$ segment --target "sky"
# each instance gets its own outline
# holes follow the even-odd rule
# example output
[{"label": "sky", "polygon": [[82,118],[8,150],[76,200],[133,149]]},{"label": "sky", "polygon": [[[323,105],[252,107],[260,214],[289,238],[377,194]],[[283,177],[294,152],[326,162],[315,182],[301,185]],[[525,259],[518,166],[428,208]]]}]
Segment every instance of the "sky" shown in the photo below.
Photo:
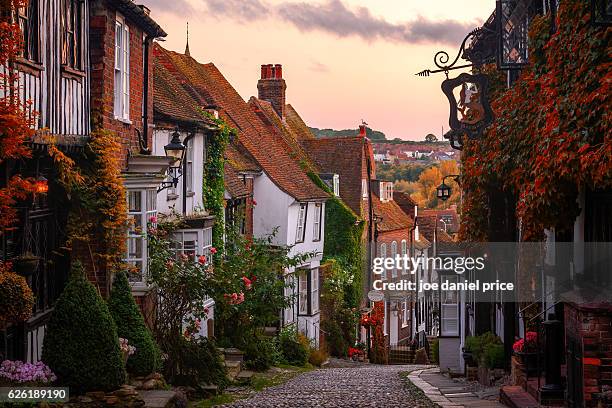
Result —
[{"label": "sky", "polygon": [[154,18],[168,34],[161,46],[182,53],[185,48],[187,22],[189,22],[189,43],[191,56],[203,63],[213,62],[245,100],[256,94],[261,64],[282,64],[287,87],[287,102],[293,105],[307,124],[314,127],[339,129],[356,128],[363,118],[373,129],[384,131],[389,139],[396,138],[422,140],[428,132],[440,136],[442,126],[448,130],[448,103],[440,88],[444,74],[418,78],[415,73],[433,66],[433,56],[439,50],[445,50],[454,57],[464,36],[485,21],[495,6],[495,0],[194,0],[144,0]]}]

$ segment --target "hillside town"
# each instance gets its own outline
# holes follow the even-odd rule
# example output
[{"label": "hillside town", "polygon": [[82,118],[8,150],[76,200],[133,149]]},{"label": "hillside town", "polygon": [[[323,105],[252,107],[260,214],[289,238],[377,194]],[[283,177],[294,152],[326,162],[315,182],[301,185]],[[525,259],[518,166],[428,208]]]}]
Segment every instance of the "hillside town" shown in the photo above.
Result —
[{"label": "hillside town", "polygon": [[[295,102],[298,98],[287,73],[296,67],[266,60],[247,67],[255,94],[245,98],[220,62],[196,59],[186,22],[180,51],[166,45],[169,30],[157,21],[155,5],[127,0],[4,0],[0,18],[0,405],[53,407],[437,407],[612,407],[612,160],[611,23],[609,2],[594,0],[491,0],[482,27],[467,32],[458,56],[421,75],[439,92],[439,81],[451,107],[450,129],[437,137],[430,133],[423,141],[388,141],[354,113],[354,131],[317,130]],[[453,72],[460,56],[462,73]]]}]

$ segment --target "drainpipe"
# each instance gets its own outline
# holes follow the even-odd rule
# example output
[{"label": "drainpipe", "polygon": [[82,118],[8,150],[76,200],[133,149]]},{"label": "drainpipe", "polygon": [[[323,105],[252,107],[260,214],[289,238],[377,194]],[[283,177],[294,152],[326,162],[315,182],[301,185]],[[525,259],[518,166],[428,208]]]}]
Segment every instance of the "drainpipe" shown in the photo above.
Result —
[{"label": "drainpipe", "polygon": [[143,128],[142,137],[140,141],[140,154],[151,154],[151,151],[148,146],[148,124],[149,120],[148,113],[149,87],[149,46],[154,37],[147,35],[144,41],[144,58],[143,77],[144,75],[143,84]]}]

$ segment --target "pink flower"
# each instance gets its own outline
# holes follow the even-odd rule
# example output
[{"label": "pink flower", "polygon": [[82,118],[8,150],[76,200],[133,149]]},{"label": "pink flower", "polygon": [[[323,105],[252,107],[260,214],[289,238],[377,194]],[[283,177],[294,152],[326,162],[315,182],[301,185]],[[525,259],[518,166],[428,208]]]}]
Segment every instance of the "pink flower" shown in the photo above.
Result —
[{"label": "pink flower", "polygon": [[537,342],[537,333],[532,331],[526,333],[526,341],[531,343],[532,341],[533,343]]},{"label": "pink flower", "polygon": [[256,206],[257,204],[256,200],[253,199],[252,202],[253,206]]},{"label": "pink flower", "polygon": [[190,258],[185,254],[181,254],[180,257],[181,255],[181,259],[182,261],[186,261]]},{"label": "pink flower", "polygon": [[242,279],[244,283],[247,290],[250,290],[252,285],[252,281],[248,278],[245,276],[243,276]]},{"label": "pink flower", "polygon": [[157,221],[157,216],[152,216],[149,218],[149,222],[153,224],[156,224],[158,220]]},{"label": "pink flower", "polygon": [[207,259],[206,256],[202,255],[198,257],[198,262],[199,264],[203,265],[205,264]]},{"label": "pink flower", "polygon": [[174,264],[175,263],[171,260],[167,260],[165,264],[165,266],[169,269],[173,268]]},{"label": "pink flower", "polygon": [[211,247],[210,252],[212,253],[210,254],[215,254],[217,253],[217,249],[215,247]]}]

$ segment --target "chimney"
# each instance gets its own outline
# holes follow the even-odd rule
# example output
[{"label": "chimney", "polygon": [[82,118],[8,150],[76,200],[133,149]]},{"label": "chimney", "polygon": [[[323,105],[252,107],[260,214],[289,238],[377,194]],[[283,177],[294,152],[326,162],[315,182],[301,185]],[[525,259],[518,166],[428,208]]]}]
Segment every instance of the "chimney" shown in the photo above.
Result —
[{"label": "chimney", "polygon": [[366,125],[364,124],[360,124],[359,127],[359,136],[364,137],[366,137]]},{"label": "chimney", "polygon": [[257,84],[258,92],[258,98],[270,102],[277,114],[284,120],[285,114],[286,97],[285,99],[286,83],[282,76],[282,64],[268,64],[261,66],[261,77]]}]

